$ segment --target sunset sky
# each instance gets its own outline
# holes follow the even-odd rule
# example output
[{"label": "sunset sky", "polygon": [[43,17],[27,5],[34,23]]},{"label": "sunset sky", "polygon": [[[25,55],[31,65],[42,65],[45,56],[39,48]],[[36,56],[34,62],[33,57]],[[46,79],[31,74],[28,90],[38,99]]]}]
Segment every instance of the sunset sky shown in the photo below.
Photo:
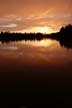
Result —
[{"label": "sunset sky", "polygon": [[0,0],[0,31],[4,31],[21,32],[38,32],[49,33],[58,31],[60,28],[60,27],[68,24],[72,24],[72,0]]}]

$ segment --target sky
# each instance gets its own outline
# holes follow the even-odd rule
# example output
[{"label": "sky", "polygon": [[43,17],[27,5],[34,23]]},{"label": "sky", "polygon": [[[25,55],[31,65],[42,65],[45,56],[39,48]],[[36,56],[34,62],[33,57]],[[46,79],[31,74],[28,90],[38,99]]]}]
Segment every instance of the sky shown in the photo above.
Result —
[{"label": "sky", "polygon": [[60,31],[58,30],[63,26],[67,25],[68,24],[72,24],[72,0],[0,0],[0,31],[4,31],[19,32],[37,32],[48,33]]}]

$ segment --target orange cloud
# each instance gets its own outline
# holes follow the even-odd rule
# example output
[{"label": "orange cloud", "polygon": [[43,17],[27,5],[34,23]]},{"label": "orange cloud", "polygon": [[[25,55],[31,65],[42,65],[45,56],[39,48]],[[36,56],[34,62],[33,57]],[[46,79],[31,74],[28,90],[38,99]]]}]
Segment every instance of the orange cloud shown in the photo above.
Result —
[{"label": "orange cloud", "polygon": [[54,30],[54,31],[58,31],[61,26],[71,23],[72,25],[72,0],[0,0],[0,30],[4,30],[17,31],[25,30],[31,28],[40,27],[44,27],[46,26]]}]

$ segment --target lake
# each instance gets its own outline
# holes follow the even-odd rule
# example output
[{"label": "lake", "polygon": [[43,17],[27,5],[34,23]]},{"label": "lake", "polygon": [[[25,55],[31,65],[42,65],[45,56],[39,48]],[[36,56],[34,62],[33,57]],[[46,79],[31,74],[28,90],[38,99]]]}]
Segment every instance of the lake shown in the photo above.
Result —
[{"label": "lake", "polygon": [[2,105],[8,106],[11,108],[11,106],[15,107],[16,106],[19,108],[26,108],[31,107],[33,106],[34,108],[39,104],[41,105],[52,104],[57,106],[62,105],[71,104],[71,100],[70,98],[72,95],[72,49],[70,48],[62,47],[58,41],[49,39],[45,39],[41,40],[35,40],[29,41],[31,40],[24,41],[26,40],[11,42],[5,43],[1,43],[0,41],[0,89],[1,103],[5,103]]}]

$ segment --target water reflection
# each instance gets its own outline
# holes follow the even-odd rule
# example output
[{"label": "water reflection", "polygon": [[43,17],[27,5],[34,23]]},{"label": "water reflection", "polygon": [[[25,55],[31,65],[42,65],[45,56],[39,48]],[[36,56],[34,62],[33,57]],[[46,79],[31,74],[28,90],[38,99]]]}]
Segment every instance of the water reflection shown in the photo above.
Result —
[{"label": "water reflection", "polygon": [[40,40],[28,41],[30,40],[26,41],[25,40],[18,42],[18,43],[26,45],[28,45],[36,47],[44,47],[53,46],[51,45],[57,42],[55,41],[50,40],[52,39],[41,39],[43,40],[38,41]]},{"label": "water reflection", "polygon": [[[72,85],[72,49],[67,50],[66,48],[60,46],[59,42],[54,40],[46,39],[44,39],[40,41],[34,40],[36,41],[22,41],[12,42],[8,43],[0,44],[0,91],[1,95],[3,93],[2,98],[3,96],[3,103],[6,102],[6,104],[5,105],[10,103],[22,106],[23,105],[25,106],[30,105],[35,103],[38,104],[47,103],[47,104],[51,102],[52,103],[58,102],[56,101],[59,99],[64,99],[61,97],[61,93],[63,93],[68,92],[67,90],[69,89],[69,93],[72,93],[72,90],[70,85]],[[56,97],[56,95],[58,96],[55,100],[54,94]],[[50,99],[51,96],[51,101]]]},{"label": "water reflection", "polygon": [[[8,44],[13,43],[17,43],[24,44],[24,43],[29,45],[29,44],[33,46],[37,46],[46,47],[50,45],[52,45],[52,43],[58,41],[61,47],[64,47],[68,49],[72,49],[72,40],[71,39],[67,40],[69,39],[59,39],[51,37],[50,38],[48,37],[49,38],[45,37],[47,38],[35,39],[31,39],[33,40],[29,39],[24,40],[26,39],[22,40],[18,41],[20,40],[11,40],[13,41],[8,40],[4,41],[0,41],[0,46],[2,44],[6,44],[4,43]],[[52,40],[53,40],[53,41],[52,42]]]},{"label": "water reflection", "polygon": [[[63,63],[64,65],[68,62],[71,61],[72,55],[72,51],[71,49],[69,50],[66,49],[61,47],[58,41],[53,40],[49,39],[44,39],[40,41],[36,40],[32,41],[24,41],[26,40],[16,42],[12,42],[7,44],[5,43],[0,45],[0,58],[3,59],[1,58],[11,59],[11,58],[14,59],[15,59],[14,61],[12,60],[13,63],[14,63],[15,60],[16,60],[19,61],[15,64],[23,64],[21,65],[25,64],[25,61],[27,65],[31,65],[32,64],[38,66],[36,65],[40,65],[42,66],[41,62],[42,63],[44,63],[43,67],[44,65],[45,67],[49,65],[52,67],[53,66],[59,67],[62,66]],[[10,60],[9,62],[11,62]]]},{"label": "water reflection", "polygon": [[68,49],[72,49],[72,39],[67,40],[69,39],[65,39],[63,40],[59,40],[59,42],[62,48],[63,47],[64,47]]}]

